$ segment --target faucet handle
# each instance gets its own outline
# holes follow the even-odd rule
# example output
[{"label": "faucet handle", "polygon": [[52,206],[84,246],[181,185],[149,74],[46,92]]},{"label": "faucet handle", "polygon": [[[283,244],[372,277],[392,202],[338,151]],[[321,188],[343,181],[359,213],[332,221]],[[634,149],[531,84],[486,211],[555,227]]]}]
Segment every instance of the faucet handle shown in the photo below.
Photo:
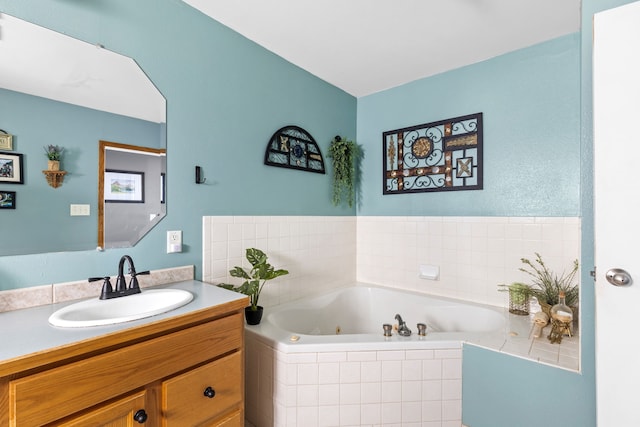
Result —
[{"label": "faucet handle", "polygon": [[101,292],[100,298],[98,298],[102,300],[107,299],[110,297],[108,295],[112,293],[113,291],[109,276],[105,276],[107,277],[93,277],[88,279],[89,282],[104,280]]},{"label": "faucet handle", "polygon": [[116,281],[116,286],[115,288],[116,292],[121,292],[126,291],[126,283],[124,275],[118,275]]},{"label": "faucet handle", "polygon": [[137,278],[138,275],[149,275],[151,271],[145,271],[141,272],[135,273],[131,275],[131,279],[129,289],[138,290],[139,290],[139,284]]}]

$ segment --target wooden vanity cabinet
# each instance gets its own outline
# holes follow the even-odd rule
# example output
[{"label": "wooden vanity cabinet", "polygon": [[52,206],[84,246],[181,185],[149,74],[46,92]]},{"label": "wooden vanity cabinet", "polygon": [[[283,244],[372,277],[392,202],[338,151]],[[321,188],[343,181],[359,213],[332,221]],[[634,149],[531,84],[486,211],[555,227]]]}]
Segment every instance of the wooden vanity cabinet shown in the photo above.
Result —
[{"label": "wooden vanity cabinet", "polygon": [[19,427],[48,426],[84,427],[89,426],[211,426],[242,427],[244,422],[244,396],[243,311],[247,301],[243,299],[211,308],[115,333],[14,361],[0,362],[0,386],[4,397],[0,397],[0,424]]}]

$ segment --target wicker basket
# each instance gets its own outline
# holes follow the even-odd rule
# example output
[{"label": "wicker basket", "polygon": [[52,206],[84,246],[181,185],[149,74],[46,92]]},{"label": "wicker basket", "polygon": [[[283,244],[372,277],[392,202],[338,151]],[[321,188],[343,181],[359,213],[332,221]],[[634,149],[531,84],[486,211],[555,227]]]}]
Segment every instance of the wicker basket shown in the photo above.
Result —
[{"label": "wicker basket", "polygon": [[529,301],[530,303],[529,295],[517,291],[509,290],[509,312],[513,314],[520,315],[529,315]]}]

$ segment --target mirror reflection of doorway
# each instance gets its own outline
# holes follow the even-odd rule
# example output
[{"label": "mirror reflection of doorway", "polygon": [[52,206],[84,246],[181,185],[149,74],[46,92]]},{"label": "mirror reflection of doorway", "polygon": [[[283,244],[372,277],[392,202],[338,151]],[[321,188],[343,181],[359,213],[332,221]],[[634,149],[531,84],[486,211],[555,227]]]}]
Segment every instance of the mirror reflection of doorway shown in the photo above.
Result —
[{"label": "mirror reflection of doorway", "polygon": [[105,141],[99,142],[98,211],[98,246],[104,249],[127,247],[133,246],[161,220],[166,214],[165,192],[166,150],[162,148],[151,148]]}]

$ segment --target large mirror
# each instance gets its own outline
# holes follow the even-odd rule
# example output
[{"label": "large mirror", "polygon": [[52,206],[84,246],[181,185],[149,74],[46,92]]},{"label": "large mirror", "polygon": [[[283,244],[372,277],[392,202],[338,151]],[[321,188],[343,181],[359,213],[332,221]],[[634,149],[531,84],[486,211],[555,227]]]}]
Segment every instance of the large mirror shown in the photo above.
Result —
[{"label": "large mirror", "polygon": [[[166,195],[159,190],[166,170],[166,100],[134,60],[97,45],[83,42],[0,12],[0,31],[2,50],[0,65],[0,129],[12,135],[12,148],[0,147],[0,152],[19,156],[24,177],[21,183],[0,180],[0,191],[15,193],[15,208],[0,210],[0,220],[8,226],[3,228],[3,243],[0,247],[0,256],[90,249],[132,246],[163,217],[166,211]],[[140,147],[143,152],[151,153],[157,165],[145,170],[145,199],[154,203],[105,203],[104,195],[98,195],[99,179],[105,175],[103,168],[140,173],[140,160],[135,150],[118,150],[118,163],[127,164],[126,156],[130,156],[134,165],[110,167],[99,141],[111,141],[126,145]],[[67,172],[61,187],[53,188],[48,185],[42,171],[48,167],[43,147],[51,144],[64,147],[61,168]],[[138,208],[136,214],[147,219],[145,226],[117,223],[111,216],[113,211],[121,213],[122,209],[109,209],[110,206],[134,205]],[[126,230],[127,238],[123,239],[120,233],[110,233],[109,230]],[[78,217],[78,204],[82,208]]]}]

